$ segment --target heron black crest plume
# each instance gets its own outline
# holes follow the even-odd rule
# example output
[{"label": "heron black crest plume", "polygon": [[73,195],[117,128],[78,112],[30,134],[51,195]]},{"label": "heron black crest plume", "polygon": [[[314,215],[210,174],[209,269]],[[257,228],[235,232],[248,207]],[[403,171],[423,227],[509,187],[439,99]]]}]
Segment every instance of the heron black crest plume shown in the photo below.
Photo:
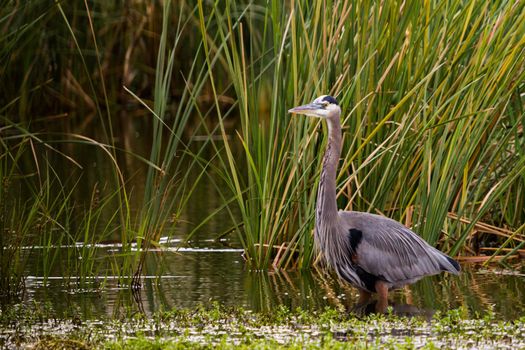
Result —
[{"label": "heron black crest plume", "polygon": [[338,101],[333,97],[328,95],[326,95],[323,97],[323,101],[327,102],[332,104],[339,105]]}]

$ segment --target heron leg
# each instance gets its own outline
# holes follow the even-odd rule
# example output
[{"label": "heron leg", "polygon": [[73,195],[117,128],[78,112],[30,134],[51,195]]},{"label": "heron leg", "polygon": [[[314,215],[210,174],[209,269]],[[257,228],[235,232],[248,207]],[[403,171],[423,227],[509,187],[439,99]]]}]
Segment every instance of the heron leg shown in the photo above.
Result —
[{"label": "heron leg", "polygon": [[359,298],[358,303],[359,305],[366,304],[370,299],[372,294],[369,292],[364,290],[360,290],[359,294]]},{"label": "heron leg", "polygon": [[405,285],[404,288],[405,293],[406,297],[406,300],[407,304],[412,305],[413,303],[413,298],[411,290],[408,285]]},{"label": "heron leg", "polygon": [[386,311],[388,304],[388,285],[384,282],[379,280],[375,282],[375,286],[378,296],[378,301],[376,305],[376,312],[381,313],[387,312]]}]

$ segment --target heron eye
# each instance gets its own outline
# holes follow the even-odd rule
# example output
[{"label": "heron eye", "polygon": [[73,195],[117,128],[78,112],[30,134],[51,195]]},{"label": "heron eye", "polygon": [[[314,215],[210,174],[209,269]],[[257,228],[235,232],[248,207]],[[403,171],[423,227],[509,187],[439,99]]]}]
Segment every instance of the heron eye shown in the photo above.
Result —
[{"label": "heron eye", "polygon": [[327,107],[330,103],[327,101],[323,101],[322,105],[325,107]]}]

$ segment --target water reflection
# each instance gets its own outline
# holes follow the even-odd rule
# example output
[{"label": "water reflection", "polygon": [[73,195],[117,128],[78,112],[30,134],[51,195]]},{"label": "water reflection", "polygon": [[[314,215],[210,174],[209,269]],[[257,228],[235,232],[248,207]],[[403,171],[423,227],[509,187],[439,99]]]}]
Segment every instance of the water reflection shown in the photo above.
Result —
[{"label": "water reflection", "polygon": [[390,302],[386,309],[379,309],[377,300],[372,300],[362,305],[358,304],[351,309],[351,313],[358,316],[364,316],[372,314],[381,313],[391,313],[397,316],[402,317],[420,317],[427,320],[431,319],[435,313],[435,310],[428,308],[422,308],[415,305],[402,303]]},{"label": "water reflection", "polygon": [[[280,304],[292,309],[301,308],[307,310],[322,309],[327,306],[336,307],[342,311],[367,313],[372,306],[368,305],[357,311],[355,307],[358,299],[357,290],[339,282],[335,276],[321,271],[295,272],[255,272],[247,270],[239,250],[192,249],[182,252],[167,251],[150,253],[145,270],[149,275],[143,281],[143,288],[135,294],[118,285],[118,279],[109,278],[93,283],[93,287],[76,290],[66,287],[63,279],[50,279],[44,287],[41,278],[31,277],[26,280],[28,289],[23,301],[30,304],[34,301],[48,304],[60,315],[77,315],[84,318],[98,318],[102,316],[118,317],[138,312],[150,314],[156,311],[174,308],[193,308],[201,304],[206,305],[216,301],[229,306],[238,306],[257,311],[272,311]],[[513,319],[523,316],[525,309],[524,301],[525,279],[520,275],[497,275],[466,267],[460,276],[439,275],[426,278],[404,290],[394,292],[391,296],[391,304],[395,313],[429,316],[435,311],[444,311],[462,306],[472,316],[492,311],[501,319]]]}]

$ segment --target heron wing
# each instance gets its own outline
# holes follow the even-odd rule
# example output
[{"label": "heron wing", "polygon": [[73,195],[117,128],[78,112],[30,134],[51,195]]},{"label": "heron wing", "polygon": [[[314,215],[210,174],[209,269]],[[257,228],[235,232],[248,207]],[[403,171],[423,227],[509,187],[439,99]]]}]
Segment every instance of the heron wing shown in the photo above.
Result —
[{"label": "heron wing", "polygon": [[350,240],[355,239],[350,232],[361,232],[359,242],[354,241],[349,244],[354,250],[356,263],[367,272],[380,278],[392,283],[414,280],[427,275],[433,275],[445,270],[455,273],[459,272],[457,264],[453,266],[453,260],[431,246],[419,236],[406,227],[394,220],[374,214],[358,212],[340,212],[340,217],[348,230]]}]

